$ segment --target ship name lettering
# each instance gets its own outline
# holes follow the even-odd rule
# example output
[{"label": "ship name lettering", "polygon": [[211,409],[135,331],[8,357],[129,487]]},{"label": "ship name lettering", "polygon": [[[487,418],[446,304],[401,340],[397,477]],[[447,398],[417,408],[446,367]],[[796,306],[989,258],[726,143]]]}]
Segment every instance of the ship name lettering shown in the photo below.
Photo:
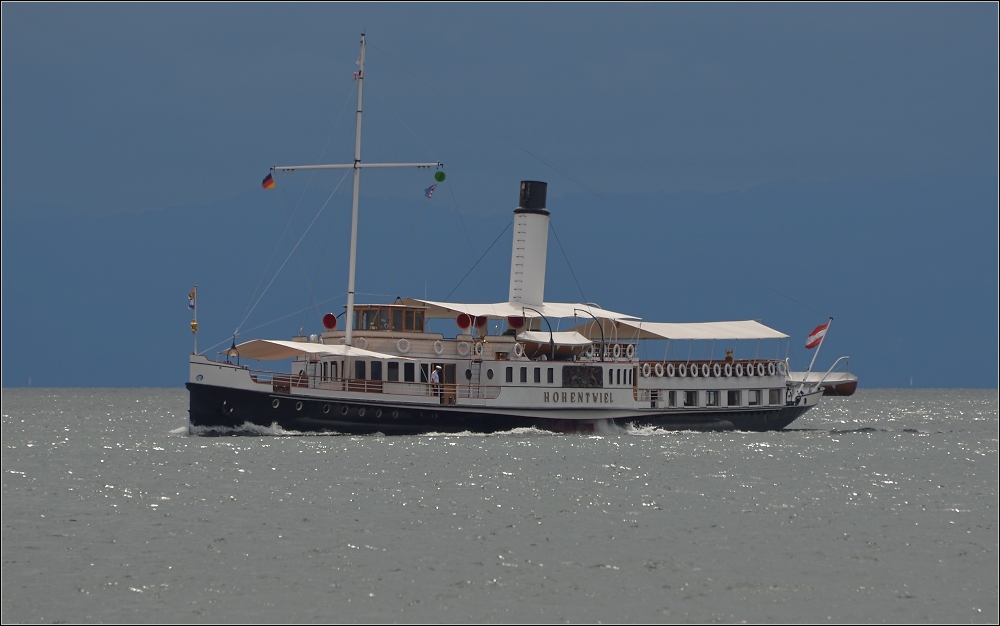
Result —
[{"label": "ship name lettering", "polygon": [[563,402],[592,404],[603,403],[613,403],[613,394],[610,392],[567,392],[562,392],[560,397],[560,392],[543,392],[543,401],[547,403],[554,403]]}]

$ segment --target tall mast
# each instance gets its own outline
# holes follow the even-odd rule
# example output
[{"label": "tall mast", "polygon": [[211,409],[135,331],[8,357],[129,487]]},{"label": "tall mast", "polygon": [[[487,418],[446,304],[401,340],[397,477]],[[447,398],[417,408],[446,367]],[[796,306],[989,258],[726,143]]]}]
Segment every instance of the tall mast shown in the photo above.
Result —
[{"label": "tall mast", "polygon": [[299,169],[307,170],[330,169],[346,169],[350,168],[354,169],[353,188],[352,217],[350,253],[348,293],[345,324],[345,343],[349,346],[353,345],[353,318],[355,295],[355,286],[360,178],[361,168],[385,168],[408,167],[426,168],[443,166],[441,162],[425,163],[361,163],[362,108],[363,102],[363,83],[365,75],[365,34],[362,32],[358,65],[360,66],[356,76],[358,83],[358,99],[356,119],[356,139],[354,164],[341,164],[294,166],[274,166],[271,170],[289,172]]},{"label": "tall mast", "polygon": [[365,34],[362,32],[360,45],[358,83],[358,101],[356,119],[356,139],[354,163],[352,217],[347,305],[345,317],[345,344],[349,346],[353,345],[353,330],[355,291],[356,257],[358,222],[358,212],[360,181],[361,145],[363,88],[365,61]]}]

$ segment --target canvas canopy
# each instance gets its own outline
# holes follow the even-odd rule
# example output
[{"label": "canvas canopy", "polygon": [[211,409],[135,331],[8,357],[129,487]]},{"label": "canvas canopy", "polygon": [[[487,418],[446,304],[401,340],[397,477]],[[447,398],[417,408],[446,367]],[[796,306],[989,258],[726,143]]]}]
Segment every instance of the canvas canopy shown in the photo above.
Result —
[{"label": "canvas canopy", "polygon": [[541,344],[549,344],[551,340],[556,346],[585,346],[589,345],[593,342],[586,337],[574,331],[570,331],[554,332],[550,333],[545,331],[525,331],[518,334],[516,338],[520,341],[531,342]]},{"label": "canvas canopy", "polygon": [[391,355],[362,349],[341,344],[325,344],[289,341],[256,339],[239,344],[237,348],[240,357],[258,360],[278,360],[307,355],[319,356],[323,355],[378,359],[411,360],[397,355]]},{"label": "canvas canopy", "polygon": [[579,325],[574,330],[592,339],[601,339],[602,328],[606,340],[666,339],[675,340],[750,340],[787,338],[787,335],[753,320],[693,323],[677,323],[649,322],[630,320],[602,320],[599,328],[597,322],[593,321]]},{"label": "canvas canopy", "polygon": [[429,318],[453,318],[462,312],[475,317],[487,317],[493,319],[501,319],[509,317],[538,317],[538,313],[530,309],[536,310],[546,317],[556,318],[587,317],[591,316],[616,320],[639,320],[633,316],[606,310],[593,305],[574,303],[555,303],[549,302],[538,305],[522,305],[518,303],[503,302],[490,304],[473,304],[440,302],[416,299],[406,299],[403,304],[427,306],[425,315]]}]

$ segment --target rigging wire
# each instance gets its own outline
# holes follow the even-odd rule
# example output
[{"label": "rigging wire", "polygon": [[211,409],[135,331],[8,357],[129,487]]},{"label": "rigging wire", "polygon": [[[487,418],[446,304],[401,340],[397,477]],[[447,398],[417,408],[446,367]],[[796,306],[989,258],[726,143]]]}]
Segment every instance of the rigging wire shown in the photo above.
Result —
[{"label": "rigging wire", "polygon": [[[522,151],[602,200],[621,211],[642,225],[649,225],[648,221],[597,191],[591,188],[575,177],[561,169],[551,162],[532,151],[447,96],[404,66],[375,44],[369,44],[405,72],[442,98],[490,130]],[[733,272],[801,306],[821,315],[825,314],[760,280],[737,269],[723,265],[715,257],[709,256],[709,260],[714,264],[725,269]]]},{"label": "rigging wire", "polygon": [[586,303],[587,299],[571,265],[552,222],[550,219],[549,225],[555,237],[561,251],[579,290],[582,297],[582,302]]},{"label": "rigging wire", "polygon": [[464,281],[478,265],[507,230],[513,224],[513,220],[506,225],[504,229],[482,255],[453,289],[448,294],[444,299],[446,301]]},{"label": "rigging wire", "polygon": [[298,248],[299,245],[326,207],[347,176],[352,170],[347,168],[341,179],[328,198],[311,222],[288,255],[285,260],[275,273],[271,280],[262,292],[253,306],[237,327],[234,334],[238,334],[240,329],[266,293],[288,261]]}]

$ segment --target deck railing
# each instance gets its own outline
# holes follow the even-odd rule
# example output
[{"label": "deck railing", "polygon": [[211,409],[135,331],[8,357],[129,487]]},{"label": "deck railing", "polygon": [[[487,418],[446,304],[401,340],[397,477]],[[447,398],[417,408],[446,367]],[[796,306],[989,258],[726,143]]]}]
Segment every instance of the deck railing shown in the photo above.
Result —
[{"label": "deck railing", "polygon": [[340,391],[415,396],[451,398],[476,399],[496,399],[501,391],[501,386],[447,383],[438,384],[396,381],[386,381],[336,378],[280,373],[258,370],[250,370],[251,379],[258,384],[271,386],[275,393],[290,393],[292,388],[306,388],[330,391]]}]

